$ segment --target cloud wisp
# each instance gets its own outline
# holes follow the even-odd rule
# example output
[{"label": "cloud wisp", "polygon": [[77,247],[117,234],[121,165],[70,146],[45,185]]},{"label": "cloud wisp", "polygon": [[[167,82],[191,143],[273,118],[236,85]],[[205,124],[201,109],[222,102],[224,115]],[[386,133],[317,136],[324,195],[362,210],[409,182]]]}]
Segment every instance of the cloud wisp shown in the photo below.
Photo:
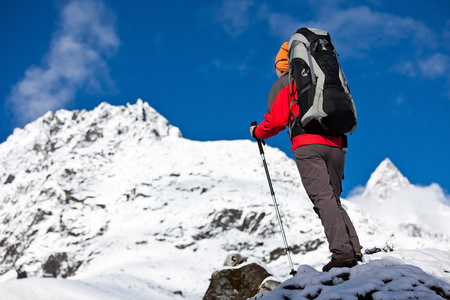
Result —
[{"label": "cloud wisp", "polygon": [[335,1],[328,1],[322,6],[304,4],[305,11],[295,10],[299,14],[295,15],[291,12],[278,12],[265,3],[254,3],[250,0],[225,0],[220,10],[220,20],[225,31],[230,35],[236,38],[244,32],[252,29],[248,20],[257,15],[259,22],[267,23],[272,34],[286,40],[301,26],[306,26],[324,29],[330,32],[338,49],[345,54],[345,58],[365,59],[375,51],[382,53],[401,46],[409,52],[396,55],[403,55],[395,65],[391,66],[388,70],[410,77],[419,77],[431,79],[445,78],[450,87],[450,58],[446,37],[450,36],[450,20],[441,33],[432,29],[424,22],[410,17],[400,16],[391,13],[373,9],[368,6],[358,4],[344,7]]},{"label": "cloud wisp", "polygon": [[254,4],[254,0],[224,0],[221,7],[216,10],[215,16],[222,25],[225,31],[231,36],[236,37],[246,30],[249,24],[251,8]]},{"label": "cloud wisp", "polygon": [[8,108],[12,110],[17,122],[29,122],[49,111],[64,107],[74,100],[78,91],[84,89],[89,92],[99,92],[106,88],[111,89],[115,87],[109,75],[107,59],[115,54],[120,44],[119,38],[114,27],[115,16],[106,6],[103,2],[88,0],[73,0],[63,7],[60,14],[59,27],[53,34],[49,49],[39,66],[34,65],[29,67],[25,72],[24,78],[14,85],[7,99]]},{"label": "cloud wisp", "polygon": [[[359,188],[346,199],[357,204],[365,211],[391,227],[401,227],[410,224],[420,224],[430,233],[441,233],[450,237],[450,229],[448,226],[448,220],[450,217],[450,198],[442,189],[438,184],[432,184],[429,186],[424,186],[410,185],[394,192],[385,199],[366,197],[362,196],[363,188]],[[441,212],[438,216],[436,213],[437,210]]]}]

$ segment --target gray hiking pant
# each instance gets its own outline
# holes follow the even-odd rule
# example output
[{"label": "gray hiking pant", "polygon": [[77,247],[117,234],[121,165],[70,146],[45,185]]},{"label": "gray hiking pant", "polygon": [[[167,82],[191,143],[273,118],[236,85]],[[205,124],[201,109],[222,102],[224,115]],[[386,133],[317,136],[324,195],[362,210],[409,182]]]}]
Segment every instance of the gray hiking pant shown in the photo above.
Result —
[{"label": "gray hiking pant", "polygon": [[362,251],[356,231],[345,209],[341,206],[340,195],[342,191],[342,183],[345,161],[345,152],[340,148],[317,144],[301,146],[294,150],[294,154],[297,166],[300,173],[302,182],[305,189],[314,206],[314,210],[318,215],[322,223],[329,244],[329,248],[332,253],[332,258],[353,258],[357,252]]}]

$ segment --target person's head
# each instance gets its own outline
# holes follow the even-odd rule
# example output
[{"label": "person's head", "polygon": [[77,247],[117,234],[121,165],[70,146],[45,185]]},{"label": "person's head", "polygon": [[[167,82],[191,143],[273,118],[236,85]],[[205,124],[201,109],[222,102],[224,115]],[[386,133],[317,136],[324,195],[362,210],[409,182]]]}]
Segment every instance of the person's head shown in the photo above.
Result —
[{"label": "person's head", "polygon": [[275,62],[275,67],[278,77],[280,77],[289,67],[288,59],[287,58],[289,42],[284,42],[281,47],[276,57]]}]

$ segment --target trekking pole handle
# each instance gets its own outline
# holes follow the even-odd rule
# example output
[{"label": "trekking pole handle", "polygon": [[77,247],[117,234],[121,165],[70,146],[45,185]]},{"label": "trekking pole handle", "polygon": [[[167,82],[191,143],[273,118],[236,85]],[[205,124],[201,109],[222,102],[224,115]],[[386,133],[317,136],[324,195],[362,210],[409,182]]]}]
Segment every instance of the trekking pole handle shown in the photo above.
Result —
[{"label": "trekking pole handle", "polygon": [[[260,154],[264,154],[264,151],[262,145],[262,141],[256,137],[254,135],[254,137],[256,140],[257,141],[260,152]],[[255,121],[254,120],[251,124],[251,126],[257,126],[257,122]]]}]

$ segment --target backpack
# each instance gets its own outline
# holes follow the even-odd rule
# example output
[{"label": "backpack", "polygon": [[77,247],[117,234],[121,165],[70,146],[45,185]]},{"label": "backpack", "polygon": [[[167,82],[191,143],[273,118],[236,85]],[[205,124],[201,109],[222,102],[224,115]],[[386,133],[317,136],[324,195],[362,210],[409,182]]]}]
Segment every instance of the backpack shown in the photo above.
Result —
[{"label": "backpack", "polygon": [[298,116],[292,113],[292,101],[291,105],[291,121],[289,125],[289,132],[290,138],[298,134],[309,133],[338,136],[354,131],[357,117],[356,110],[348,85],[346,78],[339,63],[335,49],[328,32],[318,29],[302,27],[290,38],[288,55],[290,76],[293,76],[296,85],[297,101],[300,113]]}]

